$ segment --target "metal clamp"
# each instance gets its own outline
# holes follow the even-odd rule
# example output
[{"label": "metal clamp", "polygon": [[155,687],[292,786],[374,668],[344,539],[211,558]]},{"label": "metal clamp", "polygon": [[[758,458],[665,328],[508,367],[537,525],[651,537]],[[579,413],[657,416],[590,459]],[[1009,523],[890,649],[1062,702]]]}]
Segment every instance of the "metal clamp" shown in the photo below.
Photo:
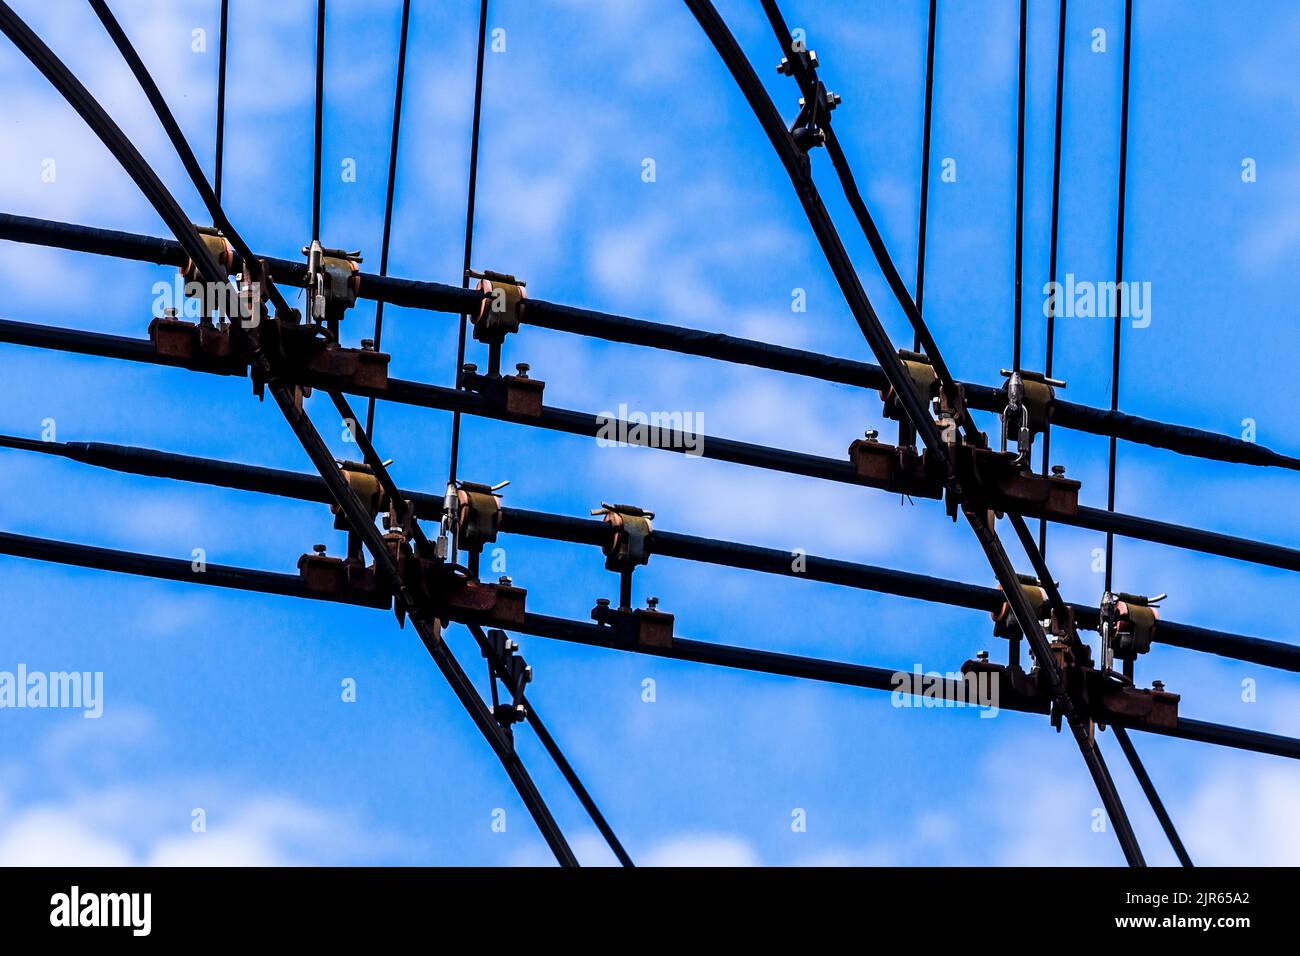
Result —
[{"label": "metal clamp", "polygon": [[943,481],[932,473],[923,455],[912,445],[895,446],[880,442],[875,429],[865,431],[865,437],[852,442],[849,448],[849,457],[859,478],[869,486],[914,497],[940,499],[943,495]]},{"label": "metal clamp", "polygon": [[[519,653],[519,645],[502,630],[492,629],[486,632],[488,647],[483,650],[483,656],[490,661],[492,680],[493,714],[500,725],[508,731],[511,725],[526,719],[525,688],[533,679],[533,670]],[[512,699],[508,705],[500,703],[497,696],[496,683],[499,678]]]},{"label": "metal clamp", "polygon": [[605,568],[620,573],[620,609],[626,609],[631,607],[632,575],[636,567],[647,564],[652,551],[653,513],[632,505],[602,503],[601,508],[592,510],[591,515],[603,515],[604,522],[611,527],[611,535],[601,547],[606,557]]},{"label": "metal clamp", "polygon": [[[824,145],[826,141],[825,127],[831,113],[842,101],[842,97],[828,91],[823,83],[815,76],[819,64],[816,52],[809,50],[793,50],[795,57],[799,60],[802,71],[809,74],[814,90],[814,102],[810,104],[802,96],[799,100],[800,112],[791,126],[790,133],[797,147],[806,154],[810,149]],[[778,74],[796,77],[796,68],[784,57],[776,66]]]},{"label": "metal clamp", "polygon": [[484,544],[495,542],[501,526],[500,490],[509,485],[509,480],[492,485],[460,480],[454,485],[449,485],[444,502],[444,514],[436,554],[441,559],[447,558],[447,540],[454,540],[456,552],[465,552],[468,556],[468,571],[477,579],[481,554]]},{"label": "metal clamp", "polygon": [[613,630],[616,637],[616,646],[632,650],[653,648],[668,649],[673,646],[675,616],[658,609],[658,597],[649,597],[644,608],[633,609],[629,607],[611,608],[609,599],[599,598],[590,615],[594,621]]},{"label": "metal clamp", "polygon": [[360,273],[361,253],[323,247],[319,240],[313,240],[311,245],[301,250],[308,258],[306,285],[310,299],[310,315],[315,322],[326,324],[337,338],[339,323],[345,312],[355,304],[360,288]]},{"label": "metal clamp", "polygon": [[[233,248],[221,231],[214,227],[195,225],[194,229],[212,257],[225,271],[228,276],[234,268],[235,253]],[[203,281],[203,276],[196,263],[191,259],[187,258],[185,265],[179,269],[186,283]]]},{"label": "metal clamp", "polygon": [[1001,450],[1006,453],[1009,438],[1014,438],[1020,461],[1028,464],[1035,436],[1044,432],[1049,425],[1055,397],[1054,388],[1065,388],[1066,382],[1048,378],[1044,374],[1030,371],[1001,369],[1001,374],[1008,379],[1005,388],[1007,403],[1000,417],[1002,425]]},{"label": "metal clamp", "polygon": [[612,528],[612,534],[602,548],[606,556],[606,570],[623,572],[648,563],[651,552],[651,542],[653,513],[632,505],[602,503],[601,508],[591,510],[591,515],[603,515],[604,522]]},{"label": "metal clamp", "polygon": [[1131,677],[1133,663],[1136,657],[1149,651],[1153,640],[1159,618],[1158,603],[1166,598],[1166,593],[1150,597],[1122,592],[1107,592],[1102,598],[1100,616],[1103,629],[1104,664],[1108,669],[1115,658],[1125,662],[1125,673]]},{"label": "metal clamp", "polygon": [[[928,406],[939,395],[938,378],[937,373],[928,357],[921,353],[899,349],[899,357],[911,381],[914,392],[922,404]],[[884,405],[884,415],[901,423],[908,423],[908,416],[894,388],[892,386],[880,392]],[[910,444],[910,440],[901,444]]]},{"label": "metal clamp", "polygon": [[517,332],[524,313],[527,297],[526,282],[512,275],[488,270],[480,272],[469,271],[468,276],[480,279],[478,289],[483,295],[478,314],[473,317],[473,335],[476,340],[489,344],[500,344],[508,334]]},{"label": "metal clamp", "polygon": [[[1036,577],[1028,575],[1017,575],[1023,595],[1035,613],[1036,619],[1041,622],[1050,619],[1050,604],[1047,592]],[[1020,625],[1015,616],[1009,601],[1005,597],[999,610],[991,614],[994,624],[993,632],[995,636],[1018,640],[1023,634]]]}]

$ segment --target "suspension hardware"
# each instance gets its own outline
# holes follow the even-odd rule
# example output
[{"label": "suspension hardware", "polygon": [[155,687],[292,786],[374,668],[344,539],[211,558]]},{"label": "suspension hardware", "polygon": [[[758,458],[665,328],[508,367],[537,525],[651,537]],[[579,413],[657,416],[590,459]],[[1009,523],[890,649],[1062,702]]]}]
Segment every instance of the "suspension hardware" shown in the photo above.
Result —
[{"label": "suspension hardware", "polygon": [[[489,662],[493,685],[493,716],[503,728],[509,731],[511,725],[527,718],[525,688],[533,679],[532,669],[518,652],[520,646],[502,630],[493,628],[486,632],[487,648],[483,648],[483,655]],[[511,699],[509,704],[499,703],[495,689],[497,679],[503,684]]]},{"label": "suspension hardware", "polygon": [[1015,440],[1020,463],[1029,464],[1035,436],[1044,433],[1049,426],[1055,400],[1055,388],[1065,388],[1066,383],[1033,371],[1001,369],[1001,374],[1008,379],[1005,386],[1007,403],[1000,417],[1002,426],[1001,451],[1006,453],[1009,440]]},{"label": "suspension hardware", "polygon": [[1078,495],[1081,482],[1065,477],[1063,468],[1054,469],[1053,474],[1045,476],[1036,473],[1014,452],[1001,452],[968,443],[954,447],[956,465],[961,483],[967,494],[983,506],[1000,514],[1009,511],[1035,517],[1072,517],[1078,514]]},{"label": "suspension hardware", "polygon": [[875,429],[866,431],[865,438],[855,440],[849,447],[849,456],[857,474],[867,485],[906,495],[938,500],[943,497],[943,483],[941,477],[929,473],[923,457],[913,445],[895,446],[879,442]]},{"label": "suspension hardware", "polygon": [[[368,464],[350,461],[339,462],[340,470],[346,482],[362,503],[371,521],[388,508],[387,497],[381,484]],[[336,503],[331,503],[330,508],[334,516],[334,528],[347,532],[347,550],[348,560],[362,561],[364,554],[361,538],[352,528],[347,516]]]},{"label": "suspension hardware", "polygon": [[[228,276],[233,271],[235,259],[235,251],[222,232],[218,228],[194,224],[194,229],[212,257]],[[200,283],[204,281],[203,276],[196,263],[187,257],[186,263],[179,270],[186,283]]]},{"label": "suspension hardware", "polygon": [[610,628],[615,633],[614,646],[629,650],[649,648],[670,649],[673,645],[674,615],[658,610],[658,598],[649,597],[645,608],[632,609],[627,607],[613,608],[607,598],[599,598],[591,613],[591,618],[599,624]]},{"label": "suspension hardware", "polygon": [[354,306],[360,289],[360,275],[361,253],[323,247],[317,238],[309,246],[303,247],[302,253],[308,257],[307,273],[305,283],[310,305],[310,316],[313,323],[326,325],[334,339],[338,339],[339,325],[346,311]]},{"label": "suspension hardware", "polygon": [[1138,656],[1149,651],[1158,625],[1159,615],[1158,604],[1168,596],[1163,594],[1152,597],[1121,592],[1107,592],[1103,596],[1100,608],[1100,618],[1103,640],[1103,662],[1108,669],[1116,657],[1124,662],[1125,674],[1131,678],[1133,663]]},{"label": "suspension hardware", "polygon": [[176,309],[168,307],[163,316],[152,318],[148,328],[148,334],[157,354],[187,366],[230,375],[245,375],[248,363],[236,356],[232,342],[230,323],[223,319],[214,324],[210,316],[204,316],[196,323],[179,318]]},{"label": "suspension hardware", "polygon": [[458,379],[458,387],[482,395],[493,405],[509,414],[529,418],[540,418],[542,414],[542,399],[545,383],[541,380],[530,378],[528,374],[530,366],[525,363],[516,364],[516,374],[504,376],[478,373],[476,365],[467,363],[461,368]]},{"label": "suspension hardware", "polygon": [[[1047,592],[1036,577],[1028,575],[1017,575],[1022,593],[1035,615],[1035,619],[1041,622],[1049,621],[1053,614]],[[1019,622],[1016,618],[1009,600],[1004,598],[1000,608],[991,614],[994,623],[993,632],[995,636],[1011,639],[1018,639],[1024,636]],[[998,591],[1003,590],[998,584]]]},{"label": "suspension hardware", "polygon": [[[316,381],[321,387],[368,390],[378,394],[387,390],[390,355],[374,350],[372,340],[366,340],[361,349],[342,346],[328,334],[322,334],[322,327],[314,322],[302,322],[296,310],[284,319],[277,315],[274,321],[264,323],[263,346],[269,351],[273,349],[279,360],[278,366],[290,380]],[[304,389],[304,394],[310,394],[310,387]]]},{"label": "suspension hardware", "polygon": [[325,544],[314,545],[313,552],[301,555],[296,566],[307,590],[319,594],[353,598],[369,606],[384,608],[390,606],[392,600],[390,590],[381,587],[374,566],[367,566],[363,558],[342,558],[328,555]]},{"label": "suspension hardware", "polygon": [[[928,357],[921,353],[900,349],[899,356],[911,382],[914,391],[921,404],[928,407],[938,397],[940,392],[937,373]],[[890,386],[880,391],[886,417],[900,422],[900,445],[911,445],[915,443],[915,435],[902,402],[895,389]]]},{"label": "suspension hardware", "polygon": [[[793,50],[795,57],[799,60],[802,71],[809,74],[814,90],[814,102],[809,104],[803,96],[799,100],[800,113],[791,125],[790,133],[797,147],[806,154],[810,149],[824,145],[826,141],[825,125],[831,113],[842,101],[842,97],[828,91],[823,83],[817,78],[816,71],[819,65],[816,52],[809,50]],[[796,77],[797,71],[787,58],[782,58],[776,68],[779,74]]]},{"label": "suspension hardware", "polygon": [[648,563],[652,550],[652,541],[654,513],[633,505],[602,503],[601,508],[591,510],[592,515],[602,515],[604,523],[610,527],[610,535],[601,546],[606,557],[605,566],[607,570],[614,571],[620,574],[620,610],[630,610],[632,601],[632,576],[635,569]]},{"label": "suspension hardware", "polygon": [[459,481],[455,489],[455,510],[451,525],[454,530],[457,551],[468,553],[468,567],[471,575],[478,577],[481,553],[485,544],[494,543],[501,526],[500,498],[497,492],[509,484],[505,481],[494,486],[468,481]]},{"label": "suspension hardware", "polygon": [[509,334],[517,333],[525,312],[527,299],[526,282],[512,275],[491,270],[476,271],[467,269],[466,278],[478,278],[478,290],[483,296],[477,314],[471,314],[474,339],[489,346],[489,376],[499,376],[502,344]]}]

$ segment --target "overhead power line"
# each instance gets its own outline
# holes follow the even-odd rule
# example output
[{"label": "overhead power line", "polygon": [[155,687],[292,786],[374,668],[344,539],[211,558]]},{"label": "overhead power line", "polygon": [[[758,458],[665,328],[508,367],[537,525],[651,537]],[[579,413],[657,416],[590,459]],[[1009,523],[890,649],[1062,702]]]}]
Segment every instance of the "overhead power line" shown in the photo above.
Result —
[{"label": "overhead power line", "polygon": [[[992,613],[1003,605],[1001,590],[914,573],[806,554],[801,555],[800,570],[793,570],[790,551],[672,532],[657,527],[650,534],[652,554],[830,584]],[[98,467],[159,478],[188,481],[306,501],[330,502],[329,491],[316,475],[99,442],[51,442],[0,435],[0,446],[53,455]],[[1300,646],[1259,638],[1213,630],[1161,619],[1154,642],[1300,672]],[[501,532],[598,547],[608,542],[609,526],[602,521],[503,506],[501,510]],[[443,496],[401,488],[402,497],[411,501],[417,517],[436,522],[443,518]],[[1070,603],[1077,625],[1090,631],[1100,628],[1099,608]]]},{"label": "overhead power line", "polygon": [[[811,176],[808,156],[799,149],[745,55],[709,0],[687,0],[687,4],[737,83],[781,161],[850,311],[887,377],[905,418],[948,477],[944,483],[950,500],[957,502],[1002,588],[1017,625],[1026,639],[1058,715],[1069,727],[1130,866],[1145,866],[1137,840],[1088,722],[1081,716],[1064,684],[1062,672],[1041,625],[1020,586],[1020,580],[987,514],[971,504],[960,484],[953,456],[876,314]],[[906,288],[866,210],[837,145],[834,128],[825,117],[818,128],[838,173],[847,198],[854,208],[890,286],[904,310],[936,376],[942,399],[957,408],[954,425],[972,439],[978,431],[958,395],[956,381]],[[773,1],[762,2],[785,57],[784,61],[812,110],[825,101],[825,90],[810,80],[807,51],[794,51],[790,32]],[[1043,583],[1054,608],[1062,603],[1049,575]],[[1011,524],[1018,532],[1024,520],[1010,515]]]},{"label": "overhead power line", "polygon": [[[888,380],[878,365],[712,332],[678,327],[530,298],[522,322],[526,325],[804,376],[828,382],[873,389],[888,388]],[[1095,408],[1057,398],[1053,406],[1052,425],[1218,461],[1300,470],[1300,459],[1280,453],[1264,445],[1187,426],[1161,422],[1122,412]],[[155,264],[184,266],[187,255],[174,240],[0,213],[0,238]],[[456,315],[478,310],[482,295],[476,291],[438,283],[361,273],[359,297],[393,305]],[[1001,412],[1006,403],[1004,389],[965,381],[966,403],[978,411]],[[303,262],[258,255],[280,281],[301,285],[307,273]]]},{"label": "overhead power line", "polygon": [[[706,642],[675,636],[670,647],[632,646],[619,641],[613,629],[595,624],[527,612],[516,632],[539,638],[788,677],[889,692],[900,690],[899,675],[913,672]],[[195,573],[190,560],[114,550],[0,531],[0,553],[22,558],[192,584],[300,598],[375,607],[375,603],[361,598],[324,597],[307,589],[300,575],[209,564],[203,573]],[[1180,717],[1176,727],[1142,726],[1133,729],[1170,737],[1300,760],[1300,740],[1269,733]],[[935,692],[956,700],[955,681],[944,676],[935,686]],[[1000,708],[1027,713],[1046,713],[1042,705],[1030,707],[1020,701],[1009,701]],[[473,613],[449,609],[452,619],[462,623],[478,623]]]},{"label": "overhead power line", "polygon": [[[1291,570],[1300,570],[1300,550],[1278,545],[1080,505],[1076,515],[1052,515],[1052,521],[1103,533],[1107,531],[1151,542]],[[445,411],[452,411],[591,438],[607,434],[611,428],[635,438],[638,430],[616,418],[544,405],[538,418],[511,415],[480,395],[426,383],[390,378],[384,392],[348,387],[343,391],[364,397],[376,394],[381,400]],[[645,444],[670,453],[684,453],[693,441],[703,458],[848,484],[865,485],[848,459],[837,459],[707,435],[687,435],[667,429],[646,429]],[[158,354],[149,340],[4,320],[0,320],[0,342],[218,374],[246,375],[246,368],[237,364],[223,370],[210,366],[189,365]],[[300,384],[335,387],[332,383],[307,378]]]},{"label": "overhead power line", "polygon": [[[175,200],[128,139],[68,69],[11,9],[0,1],[0,27],[71,104],[113,154],[188,251],[201,276],[218,288],[228,279]],[[500,760],[551,849],[562,864],[575,866],[577,861],[508,738],[487,709],[437,631],[437,622],[404,585],[394,587],[395,598],[403,604],[417,633],[454,692]],[[258,372],[302,446],[329,487],[338,507],[375,559],[376,566],[396,580],[397,562],[354,491],[341,474],[323,441],[258,344],[257,330],[243,330]],[[205,176],[153,81],[103,0],[91,0],[92,6],[135,75],[213,217],[246,262],[245,272],[265,278],[264,268],[252,265],[250,252],[217,203]],[[279,311],[290,312],[274,282],[267,281],[264,290]],[[376,477],[387,477],[382,463],[376,462]]]}]

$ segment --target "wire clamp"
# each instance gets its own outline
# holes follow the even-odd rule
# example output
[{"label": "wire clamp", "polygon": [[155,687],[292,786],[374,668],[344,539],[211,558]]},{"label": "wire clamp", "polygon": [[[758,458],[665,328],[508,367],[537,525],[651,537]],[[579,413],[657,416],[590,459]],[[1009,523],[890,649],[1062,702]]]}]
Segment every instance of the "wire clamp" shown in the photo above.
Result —
[{"label": "wire clamp", "polygon": [[633,505],[602,503],[601,508],[591,510],[591,515],[602,515],[604,523],[609,527],[609,536],[601,547],[606,557],[605,564],[606,569],[620,574],[620,610],[630,610],[632,598],[632,576],[636,567],[647,565],[652,552],[654,513]]},{"label": "wire clamp", "polygon": [[1049,378],[1038,372],[1002,369],[1001,373],[1007,380],[1005,387],[1007,403],[1000,417],[1002,428],[1001,451],[1006,452],[1009,440],[1015,440],[1020,463],[1028,466],[1035,436],[1044,433],[1049,426],[1055,400],[1055,388],[1067,387],[1064,381]]},{"label": "wire clamp", "polygon": [[[492,684],[493,716],[501,727],[508,731],[513,724],[525,720],[527,716],[525,688],[533,679],[533,670],[518,652],[520,646],[502,630],[493,628],[486,632],[487,647],[482,650],[483,655],[489,662],[489,668]],[[501,703],[497,691],[498,679],[510,696],[510,703]]]},{"label": "wire clamp", "polygon": [[482,395],[493,405],[511,415],[535,419],[541,417],[543,409],[543,393],[545,384],[542,380],[529,378],[530,365],[523,363],[516,364],[516,375],[480,374],[475,364],[467,363],[461,368],[458,378],[458,387]]},{"label": "wire clamp", "polygon": [[457,552],[465,552],[468,556],[468,568],[471,575],[478,577],[481,554],[484,545],[495,542],[501,527],[502,516],[499,492],[509,485],[509,480],[490,485],[467,481],[458,481],[455,486],[452,525]]},{"label": "wire clamp", "polygon": [[628,650],[651,649],[672,649],[674,636],[674,615],[658,610],[658,597],[649,597],[645,608],[611,607],[609,599],[599,597],[591,614],[592,619],[602,626],[609,627],[615,634],[614,646]]},{"label": "wire clamp", "polygon": [[1166,593],[1150,597],[1122,592],[1108,592],[1103,595],[1100,607],[1100,617],[1103,641],[1103,664],[1106,669],[1110,668],[1114,659],[1123,660],[1126,676],[1132,677],[1133,664],[1137,657],[1149,651],[1158,625],[1160,602],[1167,598]]},{"label": "wire clamp", "polygon": [[911,445],[895,446],[880,442],[876,429],[865,431],[865,437],[851,443],[848,453],[857,475],[866,485],[905,495],[938,500],[943,497],[943,483],[940,477],[929,474],[922,455]]},{"label": "wire clamp", "polygon": [[334,338],[338,338],[339,324],[347,310],[354,306],[360,289],[360,265],[363,261],[360,251],[355,252],[323,247],[317,238],[301,250],[308,258],[306,285],[310,303],[310,314],[313,322],[327,327]]}]

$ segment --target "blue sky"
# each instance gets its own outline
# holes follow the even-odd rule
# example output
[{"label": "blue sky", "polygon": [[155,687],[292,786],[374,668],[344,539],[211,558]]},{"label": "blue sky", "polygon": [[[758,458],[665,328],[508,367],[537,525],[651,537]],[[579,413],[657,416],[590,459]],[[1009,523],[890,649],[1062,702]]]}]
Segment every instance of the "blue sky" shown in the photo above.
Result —
[{"label": "blue sky", "polygon": [[[0,558],[0,669],[104,671],[104,717],[53,710],[0,711],[0,862],[545,863],[550,859],[506,778],[413,635],[379,612],[219,591]],[[682,3],[493,0],[489,26],[504,29],[506,51],[488,55],[474,263],[524,276],[540,298],[860,358],[870,357],[758,124]],[[886,695],[523,639],[537,706],[638,863],[1122,863],[1113,835],[1092,830],[1097,798],[1072,742],[1035,717],[894,709]],[[1152,325],[1125,331],[1121,408],[1235,435],[1253,418],[1261,443],[1300,455],[1282,382],[1300,356],[1294,308],[1300,249],[1300,100],[1292,81],[1300,17],[1291,3],[1135,3],[1126,277],[1152,283]],[[603,499],[653,508],[663,528],[992,583],[973,537],[932,502],[910,507],[874,492],[471,419],[463,427],[462,477],[511,483],[505,504],[580,515]],[[1011,360],[1017,11],[1015,0],[945,0],[938,37],[926,316],[958,376],[991,383]],[[15,452],[0,455],[1,528],[101,545],[289,572],[312,543],[342,543],[324,507],[127,476]],[[508,361],[529,361],[556,406],[702,412],[707,433],[839,456],[864,428],[883,426],[876,397],[858,390],[528,328],[506,345]],[[895,667],[951,670],[980,649],[1004,653],[982,614],[655,557],[637,578],[691,637]],[[60,440],[106,440],[309,471],[309,464],[277,412],[250,397],[248,383],[2,346],[2,432],[36,436],[51,417]],[[789,1],[786,19],[807,30],[829,86],[844,97],[835,125],[903,275],[915,261],[926,3]],[[291,258],[310,237],[313,3],[233,3],[224,206],[255,249]],[[455,283],[460,269],[477,3],[415,2],[390,273]],[[323,239],[378,259],[400,3],[329,2]],[[92,134],[25,60],[4,44],[0,206],[10,212],[160,235],[165,229]],[[1206,863],[1300,862],[1300,769],[1280,759],[1134,735],[1194,860]],[[1075,0],[1070,5],[1059,272],[1099,282],[1113,273],[1123,2]],[[1121,444],[1118,508],[1294,546],[1295,474],[1211,463]],[[1115,579],[1126,591],[1167,592],[1170,619],[1291,641],[1300,586],[1285,572],[1119,539]],[[4,318],[143,336],[164,269],[5,243]],[[213,155],[218,2],[118,2],[114,6],[201,158]],[[87,6],[13,3],[106,105],[197,221],[202,208],[129,74]],[[1184,715],[1294,735],[1300,681],[1280,672],[1159,646],[1137,668],[1181,693]],[[1026,356],[1042,356],[1057,4],[1031,2],[1024,292]],[[595,549],[507,537],[507,566],[536,611],[578,618],[616,586]],[[402,485],[436,490],[446,471],[450,416],[381,404],[376,439]],[[387,308],[384,339],[396,376],[450,383],[456,347],[452,316]],[[1110,394],[1108,321],[1061,319],[1056,366],[1073,400],[1104,406]],[[757,2],[718,3],[786,116],[797,98]],[[911,336],[819,155],[815,172],[873,301],[898,345]],[[1101,536],[1062,528],[1052,530],[1048,557],[1068,599],[1095,604],[1103,587],[1091,564]],[[521,751],[585,863],[612,859],[532,738],[521,733]],[[1105,506],[1105,439],[1058,431],[1052,447],[1093,506]],[[1151,861],[1174,860],[1109,734],[1102,743]],[[317,397],[308,406],[340,455],[338,417]],[[369,333],[374,304],[362,302],[346,320],[352,340]],[[477,680],[482,670],[467,634],[448,637]],[[945,158],[956,160],[957,182],[936,181]],[[340,701],[340,680],[357,680],[357,702]],[[790,311],[793,289],[807,290],[807,313]],[[206,810],[207,832],[191,832],[192,809]],[[1242,182],[1243,159],[1256,160],[1258,181]],[[1106,30],[1106,52],[1091,51],[1093,30]],[[834,510],[835,523],[799,520]]]}]

